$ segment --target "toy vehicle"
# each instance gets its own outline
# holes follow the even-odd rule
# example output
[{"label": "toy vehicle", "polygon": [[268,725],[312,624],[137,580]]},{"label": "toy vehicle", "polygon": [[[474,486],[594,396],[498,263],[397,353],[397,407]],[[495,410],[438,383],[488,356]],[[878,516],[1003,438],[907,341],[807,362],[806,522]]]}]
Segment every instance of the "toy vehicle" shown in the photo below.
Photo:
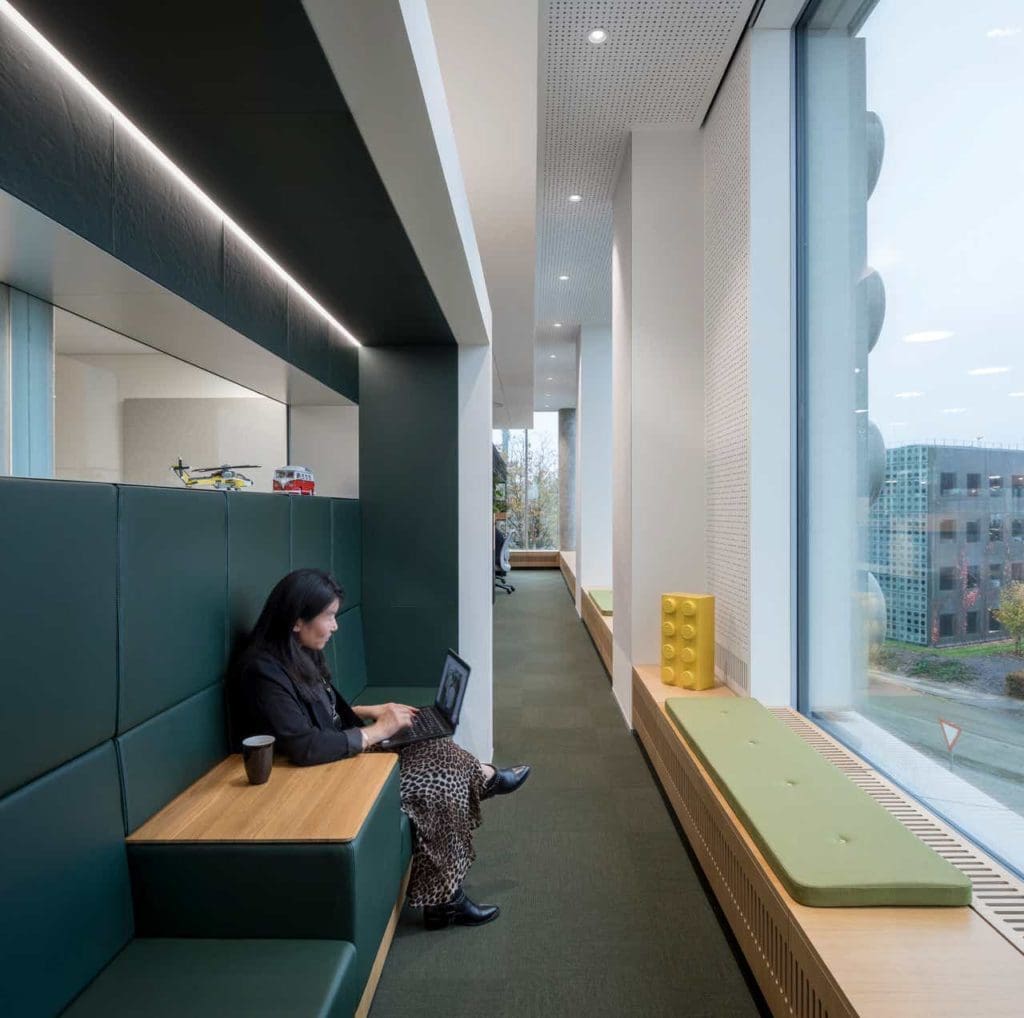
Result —
[{"label": "toy vehicle", "polygon": [[[196,487],[220,490],[240,490],[253,485],[252,479],[237,471],[243,469],[258,469],[260,465],[249,464],[235,465],[224,465],[216,467],[194,468],[184,464],[179,457],[178,463],[171,468],[187,487]],[[195,471],[202,475],[197,477]]]},{"label": "toy vehicle", "polygon": [[273,479],[273,491],[290,494],[307,495],[315,495],[315,478],[313,473],[309,468],[295,465],[290,465],[275,469]]}]

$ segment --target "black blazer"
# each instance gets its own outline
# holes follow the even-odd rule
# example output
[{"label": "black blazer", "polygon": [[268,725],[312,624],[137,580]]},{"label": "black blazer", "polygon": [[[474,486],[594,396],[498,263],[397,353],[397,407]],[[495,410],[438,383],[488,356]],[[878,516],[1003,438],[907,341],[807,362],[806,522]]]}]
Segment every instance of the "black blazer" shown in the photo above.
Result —
[{"label": "black blazer", "polygon": [[361,732],[362,723],[342,697],[331,688],[339,720],[334,722],[325,705],[319,699],[309,702],[300,696],[295,684],[281,665],[271,655],[261,654],[248,660],[242,668],[240,687],[241,700],[245,707],[245,734],[273,734],[278,745],[294,764],[302,766],[330,762],[358,754],[362,751],[363,743]]}]

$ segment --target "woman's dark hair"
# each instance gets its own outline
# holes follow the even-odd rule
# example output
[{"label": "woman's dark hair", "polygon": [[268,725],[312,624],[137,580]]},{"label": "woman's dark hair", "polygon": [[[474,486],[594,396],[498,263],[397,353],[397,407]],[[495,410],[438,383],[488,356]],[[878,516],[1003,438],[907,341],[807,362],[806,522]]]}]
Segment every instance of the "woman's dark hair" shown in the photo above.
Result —
[{"label": "woman's dark hair", "polygon": [[344,591],[329,574],[320,570],[306,568],[293,571],[281,579],[272,590],[249,637],[242,658],[242,664],[258,654],[269,654],[282,665],[304,699],[311,699],[313,690],[320,679],[329,680],[330,674],[323,652],[304,647],[295,636],[294,627],[296,620],[311,621],[337,599],[340,605],[344,600]]}]

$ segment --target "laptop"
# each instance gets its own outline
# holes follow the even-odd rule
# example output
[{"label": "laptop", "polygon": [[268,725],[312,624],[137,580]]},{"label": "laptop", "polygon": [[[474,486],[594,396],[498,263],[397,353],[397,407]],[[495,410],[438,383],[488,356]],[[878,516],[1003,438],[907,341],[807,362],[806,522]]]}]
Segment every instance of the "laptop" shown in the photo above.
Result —
[{"label": "laptop", "polygon": [[445,737],[453,735],[457,727],[471,667],[453,651],[449,650],[446,655],[434,706],[420,709],[411,727],[381,742],[380,746],[385,749],[392,749],[418,742]]}]

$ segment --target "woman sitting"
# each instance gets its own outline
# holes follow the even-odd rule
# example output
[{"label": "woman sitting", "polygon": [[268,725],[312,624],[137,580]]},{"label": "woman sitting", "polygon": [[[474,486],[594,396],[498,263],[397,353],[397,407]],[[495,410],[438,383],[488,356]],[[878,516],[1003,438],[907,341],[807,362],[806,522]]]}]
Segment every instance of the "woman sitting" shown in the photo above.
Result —
[{"label": "woman sitting", "polygon": [[[246,711],[245,734],[270,732],[295,765],[311,765],[335,761],[366,751],[411,725],[418,709],[395,703],[352,707],[333,689],[323,650],[337,628],[336,616],[343,603],[343,591],[327,573],[303,568],[287,575],[272,589],[240,659],[241,701]],[[478,760],[447,737],[413,743],[399,749],[402,810],[410,817],[415,835],[408,903],[423,908],[425,925],[433,930],[452,925],[480,925],[498,917],[498,906],[474,904],[462,891],[462,882],[474,859],[472,832],[480,824],[480,800],[515,791],[530,775],[528,765],[499,770]]]}]

